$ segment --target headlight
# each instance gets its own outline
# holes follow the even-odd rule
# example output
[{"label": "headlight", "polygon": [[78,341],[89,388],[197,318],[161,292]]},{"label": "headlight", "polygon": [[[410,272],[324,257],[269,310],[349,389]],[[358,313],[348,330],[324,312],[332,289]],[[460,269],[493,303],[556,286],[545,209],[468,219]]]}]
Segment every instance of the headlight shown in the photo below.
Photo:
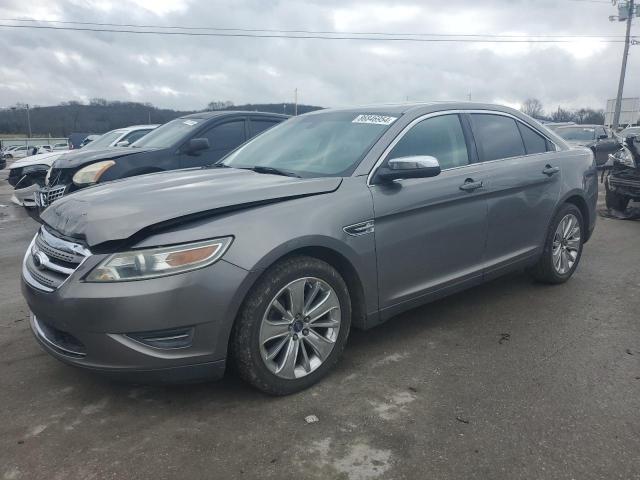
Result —
[{"label": "headlight", "polygon": [[86,278],[86,282],[117,282],[146,279],[177,274],[201,268],[213,264],[222,257],[232,241],[232,237],[226,237],[200,242],[166,247],[136,250],[111,255],[94,268]]},{"label": "headlight", "polygon": [[39,164],[37,165],[32,165],[24,167],[22,171],[23,174],[31,174],[37,172],[43,173],[47,171],[49,167],[46,165]]},{"label": "headlight", "polygon": [[75,173],[72,179],[74,184],[78,186],[83,186],[97,183],[106,170],[107,170],[116,163],[112,160],[98,162],[87,166]]},{"label": "headlight", "polygon": [[614,154],[613,156],[616,161],[623,165],[631,168],[635,168],[635,164],[632,153],[627,147],[623,147],[623,148]]}]

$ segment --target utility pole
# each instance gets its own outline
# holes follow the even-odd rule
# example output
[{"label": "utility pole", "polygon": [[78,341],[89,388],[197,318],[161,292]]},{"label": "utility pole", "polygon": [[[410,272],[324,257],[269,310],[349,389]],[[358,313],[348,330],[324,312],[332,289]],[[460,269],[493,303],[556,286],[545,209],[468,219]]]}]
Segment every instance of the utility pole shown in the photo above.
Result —
[{"label": "utility pole", "polygon": [[632,20],[635,13],[634,0],[628,0],[626,5],[619,5],[619,11],[621,15],[610,17],[610,20],[627,21],[626,29],[625,44],[619,81],[612,127],[614,131],[619,127],[619,123],[621,111],[621,107],[628,56],[629,51]]},{"label": "utility pole", "polygon": [[26,113],[28,129],[28,138],[31,138],[32,136],[31,126],[30,119],[29,104],[26,104]]},{"label": "utility pole", "polygon": [[294,116],[297,116],[298,106],[298,90],[296,87],[294,90]]}]

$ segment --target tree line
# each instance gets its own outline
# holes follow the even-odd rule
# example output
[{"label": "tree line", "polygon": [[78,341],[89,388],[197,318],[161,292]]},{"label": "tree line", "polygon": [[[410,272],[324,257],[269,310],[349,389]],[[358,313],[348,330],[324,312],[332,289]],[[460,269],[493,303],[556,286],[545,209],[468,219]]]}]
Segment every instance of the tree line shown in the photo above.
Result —
[{"label": "tree line", "polygon": [[[33,136],[67,137],[72,133],[77,132],[99,134],[118,128],[141,124],[163,124],[173,119],[196,111],[166,109],[158,108],[149,103],[110,101],[100,98],[95,98],[86,103],[75,101],[67,101],[54,106],[29,106],[29,115]],[[0,133],[18,136],[26,136],[28,131],[26,104],[17,104],[11,107],[0,109]],[[197,111],[233,110],[263,111],[277,113],[294,114],[294,105],[289,103],[236,105],[228,101],[212,101],[204,108]],[[309,105],[298,105],[298,114],[322,108]]]},{"label": "tree line", "polygon": [[535,98],[529,98],[523,102],[521,109],[522,112],[536,119],[554,122],[573,122],[579,124],[592,124],[603,125],[605,121],[605,115],[604,110],[596,110],[589,108],[582,108],[574,110],[564,109],[560,106],[555,110],[549,113],[545,113],[543,105],[541,101]]}]

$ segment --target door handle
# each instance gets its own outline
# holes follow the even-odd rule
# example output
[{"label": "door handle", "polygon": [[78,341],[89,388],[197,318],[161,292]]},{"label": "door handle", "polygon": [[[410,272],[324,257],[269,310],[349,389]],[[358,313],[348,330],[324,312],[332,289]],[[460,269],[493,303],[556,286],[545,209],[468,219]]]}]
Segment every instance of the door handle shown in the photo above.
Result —
[{"label": "door handle", "polygon": [[483,182],[481,181],[477,182],[470,178],[467,178],[464,183],[460,185],[459,189],[464,191],[471,192],[483,187]]},{"label": "door handle", "polygon": [[546,165],[542,172],[544,174],[550,177],[560,171],[560,168],[558,167],[553,167],[549,165]]}]

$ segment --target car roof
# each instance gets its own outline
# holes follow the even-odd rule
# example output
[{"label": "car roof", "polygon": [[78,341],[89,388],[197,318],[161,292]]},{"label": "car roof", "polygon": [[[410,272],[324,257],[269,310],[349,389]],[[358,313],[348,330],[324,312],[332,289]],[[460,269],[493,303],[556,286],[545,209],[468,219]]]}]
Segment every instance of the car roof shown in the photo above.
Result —
[{"label": "car roof", "polygon": [[[410,113],[419,115],[434,112],[446,110],[489,110],[507,113],[522,116],[523,114],[509,107],[495,104],[473,102],[455,101],[432,101],[430,102],[412,102],[364,105],[353,107],[341,107],[329,109],[329,111],[335,111],[350,112],[355,114],[364,113],[396,115],[401,115]],[[328,110],[318,110],[304,114],[309,115],[321,114]]]},{"label": "car roof", "polygon": [[218,118],[226,116],[247,116],[245,115],[282,118],[283,120],[289,118],[289,116],[277,113],[264,112],[250,111],[231,111],[222,110],[218,111],[212,111],[200,112],[192,114],[179,117],[180,118],[186,118],[209,119]]}]

